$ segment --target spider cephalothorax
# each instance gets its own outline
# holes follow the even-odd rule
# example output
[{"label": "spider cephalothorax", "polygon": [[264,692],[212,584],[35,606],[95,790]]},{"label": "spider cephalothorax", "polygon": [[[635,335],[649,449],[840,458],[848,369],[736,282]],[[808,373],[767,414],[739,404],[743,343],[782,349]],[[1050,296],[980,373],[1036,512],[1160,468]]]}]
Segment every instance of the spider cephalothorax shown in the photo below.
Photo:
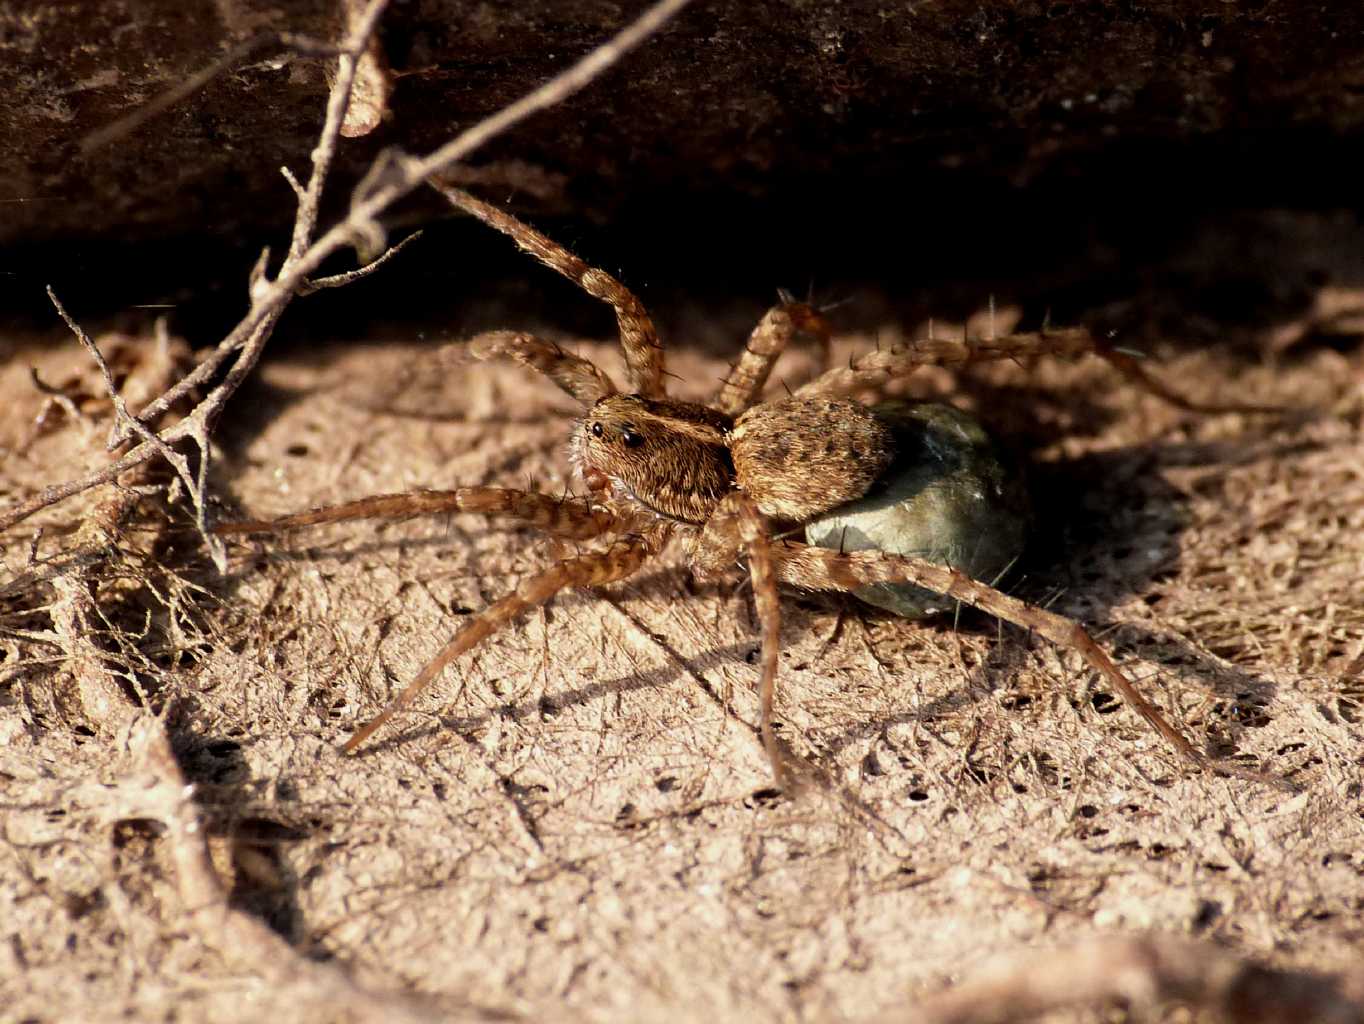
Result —
[{"label": "spider cephalothorax", "polygon": [[490,332],[471,341],[470,350],[483,357],[507,356],[546,375],[585,407],[569,441],[569,458],[588,496],[559,499],[531,491],[482,487],[381,496],[273,520],[223,524],[220,532],[267,532],[322,522],[445,511],[478,512],[530,524],[555,537],[603,544],[557,563],[470,619],[400,695],[349,739],[343,749],[353,751],[460,656],[531,607],[545,603],[565,588],[607,584],[634,574],[676,534],[688,536],[691,564],[703,575],[746,564],[762,627],[761,732],[779,785],[787,763],[772,727],[779,635],[778,583],[811,590],[853,591],[871,584],[911,583],[976,607],[1076,651],[1185,757],[1204,767],[1206,759],[1144,699],[1078,623],[1019,600],[950,567],[875,550],[843,552],[773,538],[775,528],[801,524],[865,494],[894,458],[893,432],[870,409],[848,397],[931,363],[955,365],[971,361],[1047,354],[1073,356],[1100,351],[1086,330],[1070,329],[956,341],[933,339],[877,350],[817,377],[787,397],[764,403],[760,396],[774,362],[798,330],[828,336],[819,312],[786,296],[755,327],[739,360],[708,405],[673,400],[665,396],[662,349],[647,311],[625,287],[511,216],[455,187],[436,184],[450,202],[510,236],[518,245],[615,308],[629,377],[627,394],[591,362],[526,333]]},{"label": "spider cephalothorax", "polygon": [[727,415],[698,404],[646,398],[636,395],[613,395],[598,400],[576,426],[570,446],[570,460],[585,486],[592,492],[681,523],[700,524],[709,518],[719,502],[734,486],[735,470],[727,442],[733,421]]}]

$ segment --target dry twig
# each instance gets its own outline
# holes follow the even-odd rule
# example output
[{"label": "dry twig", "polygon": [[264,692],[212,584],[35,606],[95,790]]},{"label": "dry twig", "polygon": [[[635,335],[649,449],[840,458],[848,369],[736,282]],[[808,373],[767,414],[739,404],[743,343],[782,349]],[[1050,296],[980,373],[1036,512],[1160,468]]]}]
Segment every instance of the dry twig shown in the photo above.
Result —
[{"label": "dry twig", "polygon": [[145,714],[131,724],[129,746],[135,769],[118,790],[127,805],[114,808],[123,817],[145,817],[164,823],[170,864],[174,867],[176,889],[191,929],[203,943],[231,962],[245,966],[259,981],[286,989],[290,1016],[298,1014],[303,1007],[317,1008],[347,1019],[414,1021],[429,1021],[449,1019],[410,996],[377,994],[355,984],[339,966],[307,960],[259,918],[233,908],[214,868],[206,840],[206,831],[195,807],[192,786],[188,786],[172,751],[162,720]]},{"label": "dry twig", "polygon": [[[327,257],[343,248],[383,238],[376,219],[394,203],[436,174],[535,112],[556,104],[582,89],[665,24],[690,0],[660,0],[614,37],[536,89],[473,126],[423,158],[393,152],[377,161],[367,178],[370,186],[357,190],[347,217],[313,242],[320,199],[345,118],[359,60],[365,52],[387,0],[372,0],[357,19],[342,51],[308,185],[301,191],[289,252],[273,281],[266,277],[264,253],[251,277],[250,311],[194,370],[139,412],[136,419],[145,426],[188,393],[212,380],[229,358],[236,357],[223,378],[185,419],[152,440],[144,439],[116,461],[84,477],[45,488],[38,495],[0,515],[0,530],[5,530],[41,510],[147,462],[181,440],[191,438],[201,451],[196,488],[202,496],[209,458],[209,436],[226,403],[255,366],[281,314]],[[220,539],[208,538],[209,552],[221,572],[226,570],[225,550]],[[127,425],[111,439],[111,448],[132,438]],[[201,502],[195,510],[202,531],[206,513]]]},{"label": "dry twig", "polygon": [[[130,413],[123,397],[119,392],[108,364],[97,345],[70,315],[51,287],[47,287],[47,294],[60,316],[80,342],[90,353],[100,371],[114,410],[114,424],[111,430],[111,438],[130,431],[141,437],[173,468],[188,492],[197,514],[196,523],[205,542],[210,540],[203,518],[204,500],[202,464],[198,481],[191,470],[188,459],[168,445],[142,421]],[[125,516],[132,509],[130,504],[119,516]],[[207,458],[205,451],[201,463]]]},{"label": "dry twig", "polygon": [[[58,564],[47,563],[54,599],[49,609],[55,638],[66,654],[66,667],[73,682],[86,721],[97,730],[114,733],[127,726],[138,708],[125,677],[121,682],[109,653],[97,640],[102,614],[96,594],[101,578],[107,576],[110,560],[117,557],[126,526],[141,496],[138,488],[149,483],[149,465],[142,465],[109,486],[87,514]],[[157,323],[156,354],[146,365],[146,372],[129,375],[120,393],[102,353],[52,297],[64,319],[95,358],[118,418],[129,418],[127,403],[130,395],[136,403],[171,386],[179,364],[163,321]],[[39,577],[28,572],[10,585],[20,587],[33,584]]]}]

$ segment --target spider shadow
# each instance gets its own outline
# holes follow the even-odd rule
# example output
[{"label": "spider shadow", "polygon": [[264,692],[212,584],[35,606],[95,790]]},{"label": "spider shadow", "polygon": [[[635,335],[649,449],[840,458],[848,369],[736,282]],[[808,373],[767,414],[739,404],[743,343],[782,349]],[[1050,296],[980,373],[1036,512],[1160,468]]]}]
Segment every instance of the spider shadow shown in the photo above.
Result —
[{"label": "spider shadow", "polygon": [[[228,904],[261,920],[295,947],[306,939],[306,919],[298,898],[301,880],[286,851],[289,845],[306,839],[323,822],[291,820],[295,815],[281,812],[280,800],[298,799],[284,782],[276,782],[276,799],[262,799],[260,779],[253,776],[239,741],[228,736],[214,738],[195,733],[186,721],[170,729],[175,756],[187,782],[193,786],[195,802],[200,806],[208,834],[222,840],[232,868],[228,874]],[[170,726],[193,712],[177,705],[172,711]]]},{"label": "spider shadow", "polygon": [[243,561],[241,565],[216,578],[217,588],[225,596],[232,596],[248,578],[266,565],[309,564],[325,560],[341,563],[369,556],[400,553],[405,550],[425,550],[446,548],[457,542],[451,535],[422,537],[384,538],[356,542],[339,539],[333,542],[318,543],[295,547],[272,547],[267,550],[258,550],[252,555],[239,554],[233,556]]},{"label": "spider shadow", "polygon": [[[522,406],[512,402],[500,403],[495,411],[469,415],[467,393],[439,374],[441,367],[436,357],[439,346],[432,345],[428,359],[418,356],[418,363],[430,364],[431,374],[426,378],[408,369],[398,381],[376,384],[369,378],[359,383],[321,380],[304,387],[287,386],[256,373],[244,384],[238,401],[233,402],[231,416],[224,416],[214,434],[214,442],[232,458],[242,458],[246,447],[296,406],[326,391],[342,397],[350,408],[361,410],[379,420],[412,421],[435,424],[465,424],[478,427],[544,424],[547,420],[562,421],[565,435],[571,422],[576,418],[577,410],[559,406],[539,407],[516,413]],[[309,455],[305,441],[290,447],[286,454],[297,457]],[[305,358],[293,353],[291,358],[324,367],[323,357]],[[438,379],[439,385],[428,386],[429,379]],[[420,389],[408,386],[420,380]],[[529,377],[525,387],[533,386]]]},{"label": "spider shadow", "polygon": [[[460,715],[436,714],[434,724],[397,730],[385,739],[367,744],[364,753],[395,749],[415,739],[430,737],[446,731],[467,734],[483,728],[496,717],[519,723],[529,720],[545,720],[570,707],[583,706],[608,697],[664,687],[687,673],[675,662],[646,671],[634,673],[524,700],[503,702],[473,713]],[[719,648],[713,654],[744,660],[753,649],[751,644],[734,644]],[[722,696],[711,692],[717,702],[757,737],[759,733],[757,726],[733,715],[733,710]]]},{"label": "spider shadow", "polygon": [[[1213,444],[1155,442],[1035,467],[1032,476],[1037,528],[1015,582],[1003,586],[1016,596],[1088,624],[1091,633],[1113,655],[1135,654],[1158,667],[1132,682],[1162,708],[1162,687],[1203,688],[1211,705],[1193,740],[1211,759],[1234,759],[1250,731],[1268,722],[1261,710],[1277,695],[1278,685],[1261,674],[1235,665],[1203,649],[1194,639],[1135,620],[1118,610],[1138,597],[1158,609],[1160,583],[1178,577],[1182,557],[1180,538],[1189,524],[1188,497],[1164,481],[1159,469],[1202,466],[1228,469],[1259,459],[1297,455],[1321,447],[1308,441],[1287,443],[1252,438]],[[1017,629],[1004,629],[1004,642],[995,645],[964,682],[920,705],[820,740],[830,756],[899,724],[914,722],[930,725],[998,692],[1006,678],[1024,664],[1019,646],[1008,639]],[[819,597],[827,610],[855,608],[864,621],[886,624],[904,621],[847,597]],[[1070,695],[1073,707],[1086,703],[1100,716],[1120,711],[1124,705],[1096,681],[1085,700]],[[958,628],[973,635],[997,631],[999,625],[982,613],[963,608]],[[936,621],[904,622],[903,628],[945,630],[955,628],[950,617],[940,615]],[[1026,706],[1033,698],[1025,696],[998,710],[1005,713]]]}]

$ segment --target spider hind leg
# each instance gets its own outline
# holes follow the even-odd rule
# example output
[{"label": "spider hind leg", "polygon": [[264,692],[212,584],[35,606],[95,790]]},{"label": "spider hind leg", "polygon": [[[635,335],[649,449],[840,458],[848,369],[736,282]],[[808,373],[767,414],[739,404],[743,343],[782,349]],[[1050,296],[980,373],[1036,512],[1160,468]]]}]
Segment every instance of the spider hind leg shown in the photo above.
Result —
[{"label": "spider hind leg", "polygon": [[972,606],[1047,639],[1064,649],[1078,653],[1172,748],[1202,771],[1211,768],[1209,760],[1146,699],[1078,622],[1015,598],[956,570],[919,559],[873,551],[846,553],[785,541],[772,550],[779,581],[803,589],[849,592],[874,583],[911,583]]},{"label": "spider hind leg", "polygon": [[567,559],[523,581],[518,588],[467,620],[442,649],[398,696],[389,702],[382,711],[354,733],[341,748],[345,754],[353,753],[398,712],[404,709],[458,657],[476,647],[495,632],[511,623],[527,610],[545,604],[565,589],[596,586],[620,580],[633,575],[658,548],[660,541],[655,537],[628,536],[620,539],[608,549]]}]

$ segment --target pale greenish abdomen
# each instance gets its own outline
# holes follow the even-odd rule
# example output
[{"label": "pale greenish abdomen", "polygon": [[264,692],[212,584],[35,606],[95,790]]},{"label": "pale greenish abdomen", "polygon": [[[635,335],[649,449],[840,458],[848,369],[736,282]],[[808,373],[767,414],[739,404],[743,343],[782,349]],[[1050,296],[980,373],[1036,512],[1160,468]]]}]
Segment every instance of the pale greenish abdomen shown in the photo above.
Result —
[{"label": "pale greenish abdomen", "polygon": [[[895,401],[873,406],[873,412],[894,434],[896,457],[865,497],[839,507],[805,525],[805,540],[812,545],[848,551],[873,549],[919,557],[956,568],[988,584],[1006,572],[1024,550],[1029,522],[1029,503],[1021,477],[1001,455],[993,441],[972,417],[948,405]],[[900,615],[916,618],[951,609],[955,602],[909,584],[874,584],[855,591],[858,598]]]}]

